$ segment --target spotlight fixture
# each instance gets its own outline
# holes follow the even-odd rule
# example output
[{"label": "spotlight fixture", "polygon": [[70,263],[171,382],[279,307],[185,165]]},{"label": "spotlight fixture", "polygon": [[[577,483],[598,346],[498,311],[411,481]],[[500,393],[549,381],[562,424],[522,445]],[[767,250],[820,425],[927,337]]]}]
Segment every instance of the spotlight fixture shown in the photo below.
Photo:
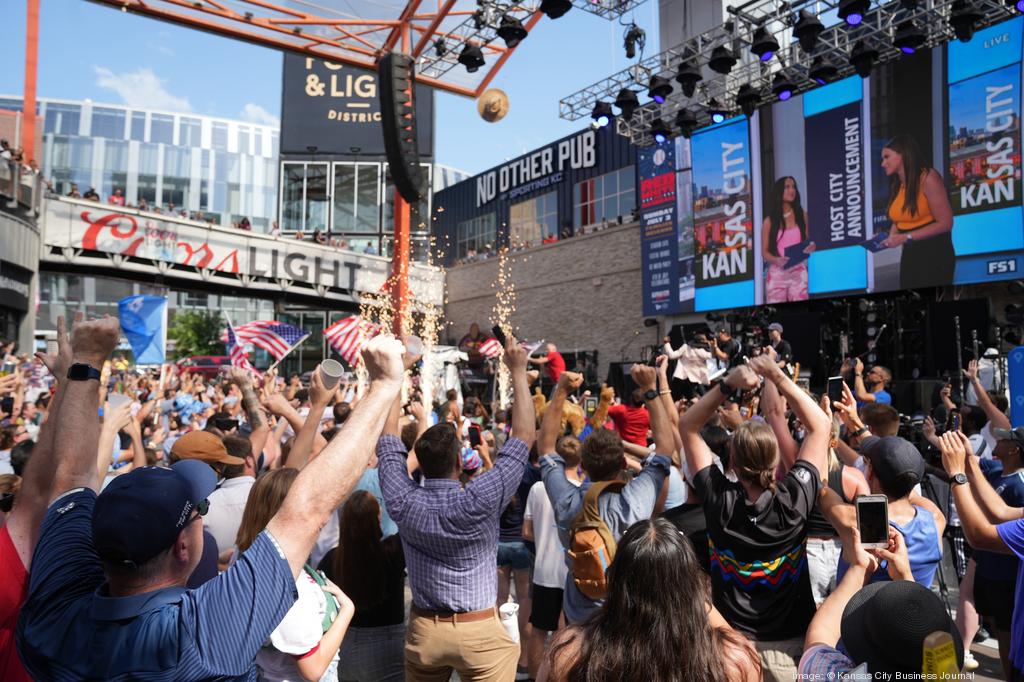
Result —
[{"label": "spotlight fixture", "polygon": [[614,103],[620,110],[620,114],[626,121],[630,120],[639,104],[637,96],[635,92],[625,87],[619,92]]},{"label": "spotlight fixture", "polygon": [[953,4],[951,10],[950,23],[958,40],[965,43],[970,41],[973,37],[977,22],[981,19],[981,15],[970,0],[957,0]]},{"label": "spotlight fixture", "polygon": [[786,74],[782,70],[776,74],[773,80],[772,90],[774,95],[781,101],[787,101],[792,97],[795,86]]},{"label": "spotlight fixture", "polygon": [[645,31],[635,24],[630,24],[624,36],[623,41],[624,48],[627,58],[631,59],[635,58],[637,45],[642,51],[645,46]]},{"label": "spotlight fixture", "polygon": [[716,72],[724,75],[729,73],[738,60],[730,49],[723,45],[713,49],[708,62],[709,67]]},{"label": "spotlight fixture", "polygon": [[664,103],[665,99],[673,90],[669,80],[663,77],[655,75],[650,79],[648,95],[652,100],[659,104]]},{"label": "spotlight fixture", "polygon": [[864,16],[870,8],[870,0],[841,0],[838,6],[838,16],[847,24],[851,26],[856,26],[862,23]]},{"label": "spotlight fixture", "polygon": [[486,18],[483,11],[479,10],[474,12],[472,16],[473,23],[476,30],[482,30],[487,24]]},{"label": "spotlight fixture", "polygon": [[570,0],[542,0],[539,10],[551,19],[558,19],[567,13],[572,7]]},{"label": "spotlight fixture", "polygon": [[712,123],[717,124],[722,123],[728,116],[728,111],[722,107],[720,103],[714,97],[708,101],[707,108]]},{"label": "spotlight fixture", "polygon": [[838,67],[832,62],[830,58],[824,55],[819,55],[813,60],[808,74],[810,78],[820,85],[824,85],[834,79],[838,74]]},{"label": "spotlight fixture", "polygon": [[868,78],[878,57],[878,52],[866,44],[864,40],[860,40],[856,44],[851,52],[849,59],[850,63],[855,69],[858,75],[862,78]]},{"label": "spotlight fixture", "polygon": [[699,67],[694,60],[689,60],[680,63],[675,80],[681,85],[681,89],[684,95],[689,98],[693,96],[697,83],[702,80],[702,75]]},{"label": "spotlight fixture", "polygon": [[661,144],[666,142],[671,133],[671,132],[667,125],[659,118],[652,120],[649,130],[656,144]]},{"label": "spotlight fixture", "polygon": [[760,93],[749,84],[742,84],[738,91],[735,100],[736,104],[748,118],[754,113],[760,100]]},{"label": "spotlight fixture", "polygon": [[611,104],[605,101],[598,101],[595,105],[591,116],[597,127],[606,127],[610,122],[614,116]]},{"label": "spotlight fixture", "polygon": [[912,54],[925,43],[927,36],[913,21],[908,20],[903,22],[898,26],[894,36],[893,43],[903,54]]},{"label": "spotlight fixture", "polygon": [[800,44],[803,51],[809,54],[813,51],[817,44],[819,36],[824,31],[824,26],[816,16],[807,10],[801,10],[797,21],[793,28],[793,32]]},{"label": "spotlight fixture", "polygon": [[474,45],[467,43],[464,47],[458,58],[458,62],[464,66],[469,73],[474,73],[485,64],[485,61],[481,49]]},{"label": "spotlight fixture", "polygon": [[696,127],[698,122],[696,115],[688,109],[683,108],[679,110],[676,116],[675,121],[676,126],[680,129],[680,133],[686,138],[689,138],[693,131]]},{"label": "spotlight fixture", "polygon": [[447,54],[448,50],[444,40],[440,38],[435,41],[434,46],[435,53],[438,58],[443,58]]},{"label": "spotlight fixture", "polygon": [[774,36],[763,27],[759,27],[755,31],[752,37],[751,51],[759,57],[760,61],[765,62],[771,60],[775,53],[779,49],[779,45]]},{"label": "spotlight fixture", "polygon": [[515,48],[520,42],[528,36],[528,33],[523,26],[521,21],[512,16],[506,14],[502,16],[501,22],[496,32],[498,36],[503,40],[509,49]]},{"label": "spotlight fixture", "polygon": [[1024,13],[1024,0],[1007,0],[1007,4],[1012,7],[1015,7],[1018,12]]}]

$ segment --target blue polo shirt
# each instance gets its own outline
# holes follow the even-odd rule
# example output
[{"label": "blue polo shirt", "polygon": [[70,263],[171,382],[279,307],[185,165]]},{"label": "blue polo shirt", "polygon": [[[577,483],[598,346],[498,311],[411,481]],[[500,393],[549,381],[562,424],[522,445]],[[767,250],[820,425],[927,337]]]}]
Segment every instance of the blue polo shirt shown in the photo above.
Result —
[{"label": "blue polo shirt", "polygon": [[80,489],[58,498],[46,512],[33,558],[27,597],[20,614],[16,635],[18,648],[27,670],[35,679],[57,682],[86,679],[166,681],[177,680],[256,680],[255,654],[297,599],[294,575],[276,541],[265,530],[229,570],[194,590],[170,588],[123,598],[106,597],[105,577],[92,543],[91,522],[96,496],[92,490]]}]

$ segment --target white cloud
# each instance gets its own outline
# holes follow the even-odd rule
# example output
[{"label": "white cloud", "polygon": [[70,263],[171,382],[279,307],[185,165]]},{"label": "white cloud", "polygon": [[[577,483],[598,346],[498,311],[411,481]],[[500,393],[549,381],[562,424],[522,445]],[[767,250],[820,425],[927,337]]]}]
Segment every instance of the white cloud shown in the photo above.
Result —
[{"label": "white cloud", "polygon": [[164,88],[164,81],[148,68],[140,68],[131,72],[116,74],[106,67],[94,66],[97,79],[96,83],[99,87],[115,91],[129,107],[187,112],[192,112],[192,107],[187,98],[173,95]]},{"label": "white cloud", "polygon": [[245,105],[241,113],[241,118],[249,122],[276,127],[280,125],[280,121],[278,117],[273,115],[263,107],[257,104],[249,102]]}]

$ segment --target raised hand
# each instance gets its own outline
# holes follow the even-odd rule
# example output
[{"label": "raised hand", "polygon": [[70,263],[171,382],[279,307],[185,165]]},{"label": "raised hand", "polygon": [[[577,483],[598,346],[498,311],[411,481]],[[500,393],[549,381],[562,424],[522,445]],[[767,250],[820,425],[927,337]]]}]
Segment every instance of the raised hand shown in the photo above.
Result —
[{"label": "raised hand", "polygon": [[868,549],[867,552],[876,557],[879,561],[883,560],[887,561],[886,569],[891,580],[914,580],[913,574],[910,567],[908,552],[905,541],[901,533],[894,528],[890,526],[888,530],[888,538],[889,544],[887,548],[878,548]]},{"label": "raised hand", "polygon": [[[734,389],[739,389],[746,391],[755,389],[760,385],[760,381],[757,375],[751,368],[745,365],[741,365],[734,368],[727,376],[725,380],[726,385]],[[765,356],[758,356],[759,358]]]},{"label": "raised hand", "polygon": [[769,353],[765,352],[749,360],[748,365],[749,369],[758,374],[767,378],[781,371],[777,364],[777,362]]},{"label": "raised hand", "polygon": [[960,432],[947,431],[938,438],[942,457],[943,467],[950,476],[965,472],[967,451],[965,447],[967,440],[965,436],[961,438]]},{"label": "raised hand", "polygon": [[978,360],[970,360],[967,368],[963,370],[964,375],[972,382],[978,381]]},{"label": "raised hand", "polygon": [[106,403],[104,410],[104,415],[103,428],[115,432],[115,433],[127,427],[132,420],[131,415],[132,401],[129,400],[124,402],[116,408],[112,408],[110,402]]},{"label": "raised hand", "polygon": [[326,387],[323,383],[319,364],[312,373],[310,379],[309,397],[311,404],[321,407],[325,407],[330,401],[331,396],[334,394],[334,389]]},{"label": "raised hand", "polygon": [[581,374],[574,372],[570,372],[566,371],[561,374],[558,381],[558,387],[568,393],[574,393],[583,384],[583,378]]},{"label": "raised hand", "polygon": [[370,381],[387,381],[400,383],[404,375],[404,367],[402,357],[404,353],[404,347],[402,343],[393,337],[385,335],[378,335],[369,341],[362,352],[362,359],[368,371]]},{"label": "raised hand", "polygon": [[117,318],[113,318],[108,315],[100,319],[81,322],[73,327],[71,334],[71,345],[73,360],[87,363],[95,367],[101,367],[116,347],[120,337],[120,324]]},{"label": "raised hand", "polygon": [[[58,381],[62,381],[66,377],[68,369],[72,363],[72,351],[71,342],[67,330],[64,316],[59,316],[57,322],[57,342],[58,348],[56,354],[36,353],[35,355]],[[75,324],[81,323],[82,313],[75,313],[74,320]]]},{"label": "raised hand", "polygon": [[656,389],[657,374],[654,368],[641,364],[634,364],[630,370],[631,377],[640,389],[647,391]]},{"label": "raised hand", "polygon": [[525,349],[521,347],[515,337],[511,334],[506,334],[506,342],[504,352],[504,362],[510,371],[514,371],[518,369],[526,370],[528,354]]},{"label": "raised hand", "polygon": [[934,421],[931,416],[927,416],[922,424],[922,433],[926,439],[930,440],[936,437],[936,427]]},{"label": "raised hand", "polygon": [[228,372],[228,379],[233,383],[243,390],[252,386],[252,375],[249,371],[236,366],[231,366]]}]

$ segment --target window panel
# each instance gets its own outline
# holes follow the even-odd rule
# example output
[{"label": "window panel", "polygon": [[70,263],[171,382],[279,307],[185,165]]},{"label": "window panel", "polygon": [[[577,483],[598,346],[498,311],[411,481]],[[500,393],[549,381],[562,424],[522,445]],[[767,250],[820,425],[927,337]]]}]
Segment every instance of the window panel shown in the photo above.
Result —
[{"label": "window panel", "polygon": [[380,227],[380,210],[378,201],[379,181],[378,167],[359,164],[357,168],[357,186],[356,190],[357,196],[355,231],[362,233],[379,233]]},{"label": "window panel", "polygon": [[92,114],[91,133],[92,137],[99,137],[110,138],[120,140],[124,140],[126,114],[123,110],[110,109],[98,107],[94,107]]},{"label": "window panel", "polygon": [[160,143],[168,145],[172,144],[173,140],[173,130],[174,120],[172,116],[153,114],[151,118],[150,137],[150,141],[154,143]]},{"label": "window panel", "polygon": [[303,204],[305,171],[304,164],[284,163],[282,198],[282,216],[280,228],[284,231],[294,231],[302,229],[303,215]]},{"label": "window panel", "polygon": [[133,140],[141,142],[145,140],[145,114],[141,112],[132,112],[130,138]]},{"label": "window panel", "polygon": [[333,203],[334,207],[333,232],[347,232],[355,230],[355,185],[356,177],[355,166],[350,164],[334,164],[334,192]]},{"label": "window panel", "polygon": [[544,195],[513,204],[510,209],[510,240],[513,248],[534,246],[558,238],[557,215],[557,193],[551,192]]},{"label": "window panel", "polygon": [[629,219],[635,206],[635,183],[633,177],[634,167],[630,166],[598,177],[583,181],[576,186],[578,190],[575,194],[574,217],[574,225],[577,231],[584,230],[589,227],[616,224]]},{"label": "window panel", "polygon": [[456,259],[474,258],[479,254],[486,253],[494,250],[496,243],[496,218],[493,212],[458,223],[456,238]]},{"label": "window panel", "polygon": [[303,229],[307,232],[317,231],[326,229],[329,206],[327,181],[328,163],[311,163],[306,165],[305,223]]}]

